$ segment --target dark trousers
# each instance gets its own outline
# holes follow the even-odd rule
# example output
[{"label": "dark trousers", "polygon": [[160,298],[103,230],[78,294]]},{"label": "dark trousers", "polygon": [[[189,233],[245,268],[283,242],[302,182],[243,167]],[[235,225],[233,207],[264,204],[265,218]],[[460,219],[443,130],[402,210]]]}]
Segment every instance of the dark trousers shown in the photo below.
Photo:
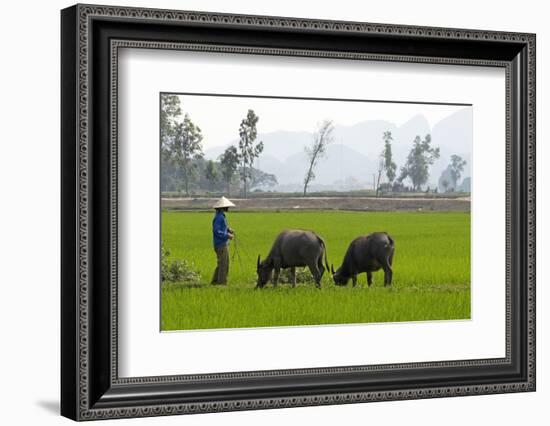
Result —
[{"label": "dark trousers", "polygon": [[227,244],[225,244],[214,248],[217,258],[217,265],[212,278],[211,284],[227,285],[227,277],[229,269],[229,253]]}]

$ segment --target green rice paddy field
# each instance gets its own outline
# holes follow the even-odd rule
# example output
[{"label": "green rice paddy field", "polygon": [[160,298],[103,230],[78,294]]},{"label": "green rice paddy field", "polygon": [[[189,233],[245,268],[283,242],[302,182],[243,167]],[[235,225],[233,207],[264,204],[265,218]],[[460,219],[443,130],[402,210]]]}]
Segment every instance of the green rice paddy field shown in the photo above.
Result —
[{"label": "green rice paddy field", "polygon": [[[230,248],[231,263],[228,287],[213,286],[209,284],[216,260],[212,245],[212,212],[192,212],[162,211],[162,238],[165,248],[170,250],[170,259],[186,259],[201,275],[201,284],[171,283],[162,285],[161,314],[161,330],[207,329],[382,322],[462,319],[470,319],[470,214],[459,212],[377,212],[308,211],[231,212],[227,214],[229,225],[237,232],[236,244],[232,242]],[[256,258],[267,254],[275,237],[281,230],[291,228],[312,229],[326,241],[329,263],[339,266],[349,243],[356,236],[376,231],[387,231],[395,239],[395,252],[393,264],[393,285],[386,289],[383,285],[383,271],[375,272],[373,287],[367,288],[365,274],[360,275],[357,287],[338,287],[333,284],[329,273],[324,273],[321,291],[310,283],[299,284],[294,290],[288,283],[255,291],[256,269]]]}]

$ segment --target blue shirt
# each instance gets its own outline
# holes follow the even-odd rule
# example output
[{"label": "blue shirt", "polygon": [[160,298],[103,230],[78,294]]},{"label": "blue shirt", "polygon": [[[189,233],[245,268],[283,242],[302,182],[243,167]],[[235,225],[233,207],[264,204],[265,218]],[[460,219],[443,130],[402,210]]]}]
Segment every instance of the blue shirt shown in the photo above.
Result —
[{"label": "blue shirt", "polygon": [[225,215],[223,211],[218,211],[215,215],[213,221],[213,241],[214,247],[218,247],[227,244],[229,239],[228,236],[228,226],[227,221]]}]

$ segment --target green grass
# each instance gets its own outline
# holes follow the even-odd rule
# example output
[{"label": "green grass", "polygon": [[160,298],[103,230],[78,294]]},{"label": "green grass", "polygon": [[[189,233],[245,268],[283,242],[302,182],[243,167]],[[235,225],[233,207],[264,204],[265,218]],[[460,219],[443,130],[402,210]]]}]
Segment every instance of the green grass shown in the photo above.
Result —
[{"label": "green grass", "polygon": [[[169,330],[352,323],[461,319],[470,318],[470,213],[368,212],[314,211],[248,212],[228,212],[228,222],[237,232],[237,254],[233,242],[230,248],[231,263],[228,288],[213,287],[208,284],[215,266],[215,255],[212,247],[211,226],[213,213],[195,212],[167,212],[162,213],[162,238],[173,259],[185,259],[191,262],[201,275],[201,285],[187,286],[183,283],[164,285],[162,293],[162,330]],[[312,284],[298,285],[295,290],[283,284],[275,289],[254,290],[256,260],[258,253],[263,257],[267,254],[276,235],[284,228],[312,229],[322,236],[327,245],[329,262],[339,265],[350,241],[357,236],[375,231],[388,231],[394,239],[396,246],[393,268],[393,283],[391,288],[383,288],[383,271],[375,272],[373,287],[367,288],[365,274],[359,275],[358,288],[333,286],[329,273],[323,277],[322,289],[317,291]]]}]

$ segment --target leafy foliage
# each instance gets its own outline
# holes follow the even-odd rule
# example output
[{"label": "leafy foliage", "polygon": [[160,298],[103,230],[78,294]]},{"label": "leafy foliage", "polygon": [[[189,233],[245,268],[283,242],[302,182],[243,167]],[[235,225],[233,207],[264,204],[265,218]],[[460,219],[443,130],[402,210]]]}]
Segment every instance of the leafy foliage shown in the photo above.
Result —
[{"label": "leafy foliage", "polygon": [[170,251],[161,244],[161,279],[162,283],[181,283],[197,285],[202,281],[199,273],[195,271],[191,264],[185,260],[170,260]]},{"label": "leafy foliage", "polygon": [[255,168],[251,168],[251,175],[250,188],[252,189],[258,187],[272,187],[278,184],[277,177],[273,174],[267,173]]},{"label": "leafy foliage", "polygon": [[207,180],[211,183],[211,191],[213,191],[213,185],[217,182],[219,178],[218,173],[215,162],[211,160],[208,160],[206,164],[205,172],[205,176]]},{"label": "leafy foliage", "polygon": [[[309,269],[305,268],[296,268],[296,272],[295,275],[297,284],[305,283],[312,284],[315,282],[314,278]],[[285,283],[291,283],[291,277],[290,268],[282,270],[279,277],[279,282],[284,284]]]},{"label": "leafy foliage", "polygon": [[453,181],[453,187],[456,192],[458,182],[461,176],[461,174],[464,170],[464,166],[466,165],[466,161],[461,158],[460,156],[456,155],[451,155],[450,172],[451,178]]},{"label": "leafy foliage", "polygon": [[254,143],[257,137],[257,125],[259,118],[254,112],[253,110],[249,109],[246,118],[242,120],[239,129],[239,159],[241,164],[241,168],[240,172],[243,183],[243,190],[244,196],[246,199],[247,189],[247,182],[252,177],[251,173],[251,169],[255,159],[260,155],[264,147],[263,142]]},{"label": "leafy foliage", "polygon": [[189,195],[189,186],[190,182],[196,175],[196,164],[191,160],[203,157],[202,146],[202,135],[200,127],[194,124],[188,114],[185,114],[182,121],[181,117],[182,113],[181,102],[178,95],[174,95],[162,94],[161,99],[160,124],[161,152],[161,182],[165,184],[170,183],[179,188],[179,180],[182,180],[186,194]]},{"label": "leafy foliage", "polygon": [[435,148],[431,146],[431,137],[428,133],[423,140],[418,136],[414,139],[413,146],[407,157],[406,163],[401,169],[399,180],[401,182],[408,177],[411,180],[414,190],[419,191],[422,185],[428,181],[429,175],[429,166],[433,164],[440,155],[439,147]]},{"label": "leafy foliage", "polygon": [[383,135],[384,144],[384,148],[380,155],[378,169],[378,177],[376,187],[376,197],[378,197],[379,191],[383,189],[380,184],[381,175],[384,170],[388,179],[388,183],[384,188],[391,188],[396,175],[397,164],[393,161],[392,149],[391,144],[393,140],[392,133],[389,131],[385,131]]},{"label": "leafy foliage", "polygon": [[179,96],[175,95],[161,94],[160,123],[161,139],[163,143],[171,137],[173,137],[174,133],[175,122],[180,118],[182,113],[181,106],[181,102]]},{"label": "leafy foliage", "polygon": [[203,158],[202,145],[203,138],[200,127],[196,126],[191,119],[188,114],[185,114],[183,122],[176,124],[174,137],[171,139],[171,143],[169,147],[172,161],[180,166],[183,174],[184,185],[186,194],[189,195],[189,184],[190,180],[196,177],[196,165],[190,160]]},{"label": "leafy foliage", "polygon": [[228,197],[230,194],[230,187],[233,180],[239,164],[239,155],[236,147],[232,145],[225,150],[223,154],[219,157],[221,172],[224,180],[227,184],[227,191]]},{"label": "leafy foliage", "polygon": [[392,149],[391,142],[392,144],[393,139],[392,135],[390,131],[386,131],[383,135],[385,145],[383,150],[382,155],[384,159],[384,167],[386,174],[389,183],[392,184],[396,176],[396,172],[397,166],[395,162],[393,162]]}]

